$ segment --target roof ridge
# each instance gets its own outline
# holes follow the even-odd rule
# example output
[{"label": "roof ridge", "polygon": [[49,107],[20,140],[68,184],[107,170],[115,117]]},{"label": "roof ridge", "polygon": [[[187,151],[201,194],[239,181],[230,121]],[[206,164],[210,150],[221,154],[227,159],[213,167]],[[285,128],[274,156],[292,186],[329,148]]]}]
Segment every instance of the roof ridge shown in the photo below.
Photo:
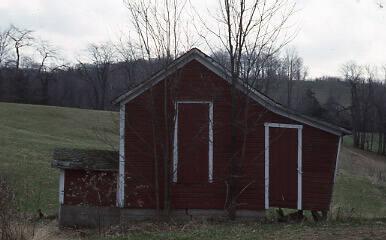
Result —
[{"label": "roof ridge", "polygon": [[[155,73],[147,79],[120,96],[113,100],[113,104],[120,104],[125,103],[133,99],[144,91],[153,86],[157,83],[165,78],[170,74],[183,67],[187,63],[193,60],[196,60],[220,77],[230,83],[231,81],[229,71],[215,60],[197,48],[193,48],[188,51],[177,58],[173,61],[165,68]],[[278,102],[251,86],[247,83],[239,79],[237,87],[242,91],[249,91],[248,94],[251,93],[250,97],[269,110],[277,114],[284,116],[293,120],[307,124],[338,135],[347,134],[351,134],[350,131],[342,127],[299,113],[296,111],[287,108]]]}]

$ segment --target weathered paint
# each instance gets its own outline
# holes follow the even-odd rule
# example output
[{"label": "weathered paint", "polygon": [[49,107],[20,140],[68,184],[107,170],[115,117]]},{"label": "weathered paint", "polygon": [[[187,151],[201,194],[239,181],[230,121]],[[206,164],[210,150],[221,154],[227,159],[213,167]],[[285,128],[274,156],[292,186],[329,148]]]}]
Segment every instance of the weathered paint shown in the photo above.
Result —
[{"label": "weathered paint", "polygon": [[[117,204],[126,208],[139,209],[152,209],[156,207],[155,161],[158,165],[160,207],[163,206],[163,185],[165,177],[175,180],[171,185],[171,203],[173,209],[224,209],[227,191],[225,182],[228,177],[229,163],[232,156],[230,137],[231,96],[230,85],[199,62],[194,60],[186,64],[183,68],[120,107],[124,110],[120,115],[124,122],[120,128],[122,141],[120,143],[120,172],[88,172],[80,170],[65,170],[64,186],[65,190],[63,204],[68,205],[83,204],[97,206],[113,206]],[[289,129],[291,140],[287,147],[278,148],[275,152],[285,157],[288,151],[293,151],[294,164],[293,169],[294,178],[290,183],[298,183],[291,187],[295,195],[294,200],[281,202],[279,206],[315,210],[328,210],[332,194],[339,136],[276,114],[248,97],[244,93],[238,92],[237,103],[239,111],[238,122],[237,148],[241,151],[241,147],[245,142],[245,149],[236,156],[240,161],[240,175],[237,188],[241,193],[238,199],[240,209],[258,211],[270,207],[266,184],[276,180],[274,176],[270,175],[265,162],[273,154],[266,150],[271,144],[264,139],[273,131],[263,124],[269,122],[285,126],[304,125],[299,139],[299,129]],[[190,141],[189,134],[200,128],[200,124],[194,125],[194,119],[201,119],[204,133],[198,134],[203,143],[197,151],[199,158],[194,158],[194,153],[184,154],[188,168],[192,166],[192,158],[203,172],[193,175],[191,169],[178,170],[177,174],[173,174],[173,168],[167,171],[169,176],[164,176],[164,164],[165,160],[177,170],[179,165],[171,162],[179,157],[179,144],[176,140],[179,135],[176,113],[176,101],[192,102],[206,102],[210,104],[201,109],[196,108],[185,111],[185,119],[180,133],[186,133],[185,140]],[[118,183],[123,189],[116,193]],[[300,156],[301,168],[296,166],[299,160]],[[301,199],[297,190],[301,188]],[[297,155],[300,147],[302,155]],[[279,159],[278,164],[284,161]],[[178,172],[184,175],[179,177]],[[183,182],[186,177],[189,181]]]},{"label": "weathered paint", "polygon": [[[126,171],[125,207],[132,208],[155,208],[153,141],[156,137],[156,145],[158,150],[160,189],[164,178],[162,164],[165,156],[162,151],[166,143],[170,145],[169,151],[166,155],[169,159],[173,159],[173,140],[175,133],[175,101],[206,101],[213,102],[213,182],[208,181],[188,184],[178,183],[172,184],[172,207],[178,209],[191,208],[206,209],[210,208],[217,209],[224,208],[226,189],[225,179],[228,175],[228,164],[231,156],[230,143],[230,88],[229,84],[197,61],[192,61],[165,81],[159,83],[130,101],[126,105],[127,116],[125,133]],[[247,98],[240,92],[238,102],[239,109],[248,108],[248,115],[240,114],[239,118],[242,124],[250,126],[245,141],[246,147],[242,167],[242,177],[239,181],[239,189],[243,191],[239,198],[241,209],[261,210],[265,208],[265,181],[269,181],[265,176],[265,131],[264,122],[299,125],[300,123],[276,114]],[[332,192],[333,180],[338,142],[338,136],[316,128],[302,124],[302,169],[298,170],[302,173],[302,201],[301,206],[295,201],[294,208],[318,210],[328,210]],[[167,124],[169,128],[169,132],[165,130],[165,117],[164,113],[165,101],[167,109]],[[243,138],[241,126],[238,138],[238,146],[242,145]],[[157,133],[154,137],[152,133],[152,124],[156,125]],[[168,95],[164,98],[165,87]],[[162,204],[163,191],[160,195]],[[163,141],[168,138],[169,144]],[[295,138],[295,144],[299,140]],[[295,146],[295,154],[298,146]],[[153,108],[155,113],[150,112]]]},{"label": "weathered paint", "polygon": [[269,174],[270,178],[269,189],[269,206],[272,207],[293,208],[297,208],[298,194],[297,163],[297,156],[298,148],[297,139],[298,129],[288,128],[270,128],[269,141],[269,149],[270,153],[269,162]]},{"label": "weathered paint", "polygon": [[208,176],[209,168],[209,121],[209,104],[185,102],[178,102],[177,108],[178,114],[178,123],[177,127],[178,131],[177,138],[178,151],[177,152],[178,159],[177,170],[173,173],[178,175],[176,183],[199,183],[208,181],[209,175]]},{"label": "weathered paint", "polygon": [[63,205],[109,206],[115,206],[116,202],[117,176],[116,172],[93,171],[77,170],[70,170],[68,169],[64,171],[64,180],[65,190],[63,198]]},{"label": "weathered paint", "polygon": [[[213,59],[205,54],[197,48],[193,48],[176,59],[163,69],[155,74],[149,79],[143,82],[129,91],[113,100],[114,104],[120,103],[121,104],[125,104],[144,92],[156,85],[160,82],[174,74],[182,68],[188,63],[195,61],[202,65],[213,73],[229,83],[232,82],[231,74]],[[304,116],[289,110],[274,101],[265,95],[239,80],[235,84],[236,89],[242,93],[255,101],[272,112],[301,123],[318,128],[341,137],[342,134],[351,134],[349,130],[315,119]]]},{"label": "weathered paint", "polygon": [[[292,201],[296,201],[294,197],[296,191],[297,210],[302,210],[302,133],[303,125],[272,123],[265,123],[265,185],[265,208],[268,210],[269,206],[284,207],[290,207],[294,208],[293,204],[289,203],[288,198],[287,194],[292,191]],[[281,131],[277,129],[273,130],[270,135],[269,128],[280,128],[288,129]],[[269,182],[270,170],[274,173],[272,175],[272,187]],[[269,202],[270,191],[272,191],[272,203]],[[288,166],[295,166],[295,168],[291,168]],[[292,136],[295,132],[297,136]],[[270,150],[274,153],[270,155]],[[297,177],[294,177],[296,172]],[[292,178],[287,177],[289,176],[293,176]],[[288,134],[290,132],[293,134]],[[272,161],[270,158],[271,155]]]}]

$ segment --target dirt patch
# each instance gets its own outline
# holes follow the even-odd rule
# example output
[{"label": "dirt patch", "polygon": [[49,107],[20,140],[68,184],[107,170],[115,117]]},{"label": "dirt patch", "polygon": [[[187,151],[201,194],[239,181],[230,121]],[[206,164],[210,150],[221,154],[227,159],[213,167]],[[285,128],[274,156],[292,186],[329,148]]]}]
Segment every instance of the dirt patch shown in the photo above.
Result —
[{"label": "dirt patch", "polygon": [[81,231],[79,231],[72,229],[59,229],[58,224],[56,220],[50,222],[40,223],[36,226],[35,233],[32,239],[30,240],[72,240],[81,239],[84,237],[85,233]]}]

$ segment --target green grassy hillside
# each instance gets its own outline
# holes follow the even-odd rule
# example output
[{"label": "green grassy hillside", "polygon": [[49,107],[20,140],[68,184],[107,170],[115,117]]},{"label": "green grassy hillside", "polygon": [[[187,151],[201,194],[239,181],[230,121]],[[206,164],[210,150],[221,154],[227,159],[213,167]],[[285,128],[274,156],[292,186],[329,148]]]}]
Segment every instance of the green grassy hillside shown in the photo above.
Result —
[{"label": "green grassy hillside", "polygon": [[342,148],[339,163],[339,169],[337,179],[334,190],[333,206],[333,213],[335,216],[339,214],[346,216],[371,218],[386,218],[386,158],[377,154],[363,151],[346,146]]},{"label": "green grassy hillside", "polygon": [[[50,167],[52,150],[56,147],[112,149],[118,147],[118,114],[111,112],[31,105],[0,103],[0,175],[6,177],[15,188],[20,206],[23,210],[35,211],[40,208],[47,212],[54,212],[58,206],[58,170]],[[344,147],[342,151],[340,164],[341,168],[338,176],[333,199],[332,214],[337,215],[342,214],[357,217],[386,217],[386,160],[375,155]]]},{"label": "green grassy hillside", "polygon": [[21,208],[31,211],[35,211],[40,208],[47,212],[51,212],[57,209],[58,203],[58,170],[51,168],[51,155],[54,148],[58,147],[110,149],[117,146],[118,138],[118,114],[105,111],[97,111],[45,106],[4,103],[0,103],[0,175],[5,177],[15,186],[17,199]]}]

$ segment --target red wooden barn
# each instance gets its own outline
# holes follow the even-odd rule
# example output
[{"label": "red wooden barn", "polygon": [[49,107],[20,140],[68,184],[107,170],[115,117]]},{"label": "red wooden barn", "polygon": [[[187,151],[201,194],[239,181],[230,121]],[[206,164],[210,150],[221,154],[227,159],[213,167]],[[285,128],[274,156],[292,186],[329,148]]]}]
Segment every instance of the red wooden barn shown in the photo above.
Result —
[{"label": "red wooden barn", "polygon": [[351,132],[343,128],[296,113],[286,108],[240,81],[236,84],[237,128],[237,144],[231,142],[231,87],[229,74],[212,59],[197,49],[192,49],[174,61],[166,68],[113,101],[120,106],[120,136],[119,155],[107,164],[99,157],[86,157],[80,160],[72,157],[54,159],[54,165],[62,169],[60,193],[60,220],[63,225],[81,224],[85,225],[92,224],[102,216],[105,223],[116,223],[125,219],[137,219],[154,216],[157,208],[162,210],[165,206],[170,206],[171,214],[190,217],[224,215],[228,197],[229,165],[232,157],[238,160],[237,185],[237,216],[256,217],[263,215],[264,210],[272,207],[289,208],[303,210],[328,210],[331,200],[337,162],[342,136]]}]

